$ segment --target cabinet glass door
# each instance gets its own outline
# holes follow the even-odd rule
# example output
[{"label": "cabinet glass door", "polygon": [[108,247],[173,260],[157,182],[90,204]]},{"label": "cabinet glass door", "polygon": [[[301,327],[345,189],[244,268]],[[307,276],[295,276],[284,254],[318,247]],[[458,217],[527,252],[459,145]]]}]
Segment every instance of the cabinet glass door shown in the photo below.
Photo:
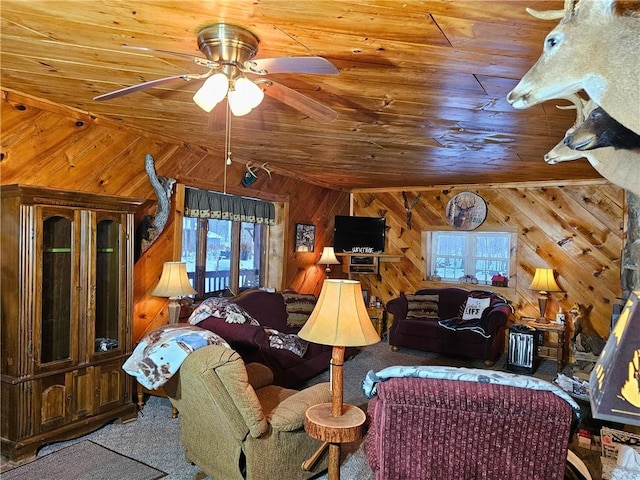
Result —
[{"label": "cabinet glass door", "polygon": [[122,224],[114,219],[103,219],[98,221],[96,228],[95,289],[95,352],[103,352],[121,348],[120,311],[122,307],[122,281],[121,240]]},{"label": "cabinet glass door", "polygon": [[40,364],[68,359],[71,357],[72,287],[73,225],[73,221],[66,217],[54,215],[43,220],[42,239],[43,243],[42,260],[41,335]]}]

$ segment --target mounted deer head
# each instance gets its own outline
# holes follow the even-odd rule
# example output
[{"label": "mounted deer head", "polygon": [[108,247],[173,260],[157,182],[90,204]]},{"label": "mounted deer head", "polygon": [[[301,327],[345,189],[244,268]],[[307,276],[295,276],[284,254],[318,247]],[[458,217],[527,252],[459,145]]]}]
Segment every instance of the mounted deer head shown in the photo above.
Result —
[{"label": "mounted deer head", "polygon": [[611,146],[615,149],[636,150],[640,153],[640,136],[625,127],[614,119],[600,106],[591,110],[587,117],[583,122],[570,132],[565,135],[564,142],[569,148],[582,151]]},{"label": "mounted deer head", "polygon": [[259,171],[261,169],[265,171],[268,175],[270,179],[272,178],[271,174],[271,170],[267,169],[268,163],[266,162],[259,166],[253,166],[251,161],[246,164],[246,170],[243,175],[241,181],[241,185],[245,187],[249,187],[255,182],[258,177]]},{"label": "mounted deer head", "polygon": [[545,163],[552,164],[586,158],[589,162],[601,175],[612,183],[633,193],[640,196],[640,155],[637,151],[624,149],[617,149],[613,146],[605,146],[586,151],[574,150],[565,145],[565,139],[580,129],[585,120],[585,114],[587,118],[598,106],[591,100],[587,101],[576,95],[565,97],[574,103],[577,113],[576,123],[567,132],[565,138],[560,142],[544,156]]},{"label": "mounted deer head", "polygon": [[564,97],[584,89],[592,100],[602,107],[615,119],[636,133],[640,133],[640,63],[638,51],[640,43],[640,16],[617,16],[614,11],[614,0],[565,0],[565,10],[561,11],[538,12],[530,9],[526,10],[538,18],[550,19],[563,17],[561,21],[546,37],[542,55],[511,92],[507,96],[507,100],[514,108],[523,109],[551,99]]}]

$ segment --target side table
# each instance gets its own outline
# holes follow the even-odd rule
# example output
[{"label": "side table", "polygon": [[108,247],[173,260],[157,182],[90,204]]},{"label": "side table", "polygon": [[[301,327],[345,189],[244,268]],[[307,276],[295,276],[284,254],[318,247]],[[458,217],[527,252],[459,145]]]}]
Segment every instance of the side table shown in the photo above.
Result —
[{"label": "side table", "polygon": [[542,358],[547,358],[556,360],[557,364],[557,371],[561,372],[564,366],[565,324],[552,323],[541,323],[537,319],[530,317],[521,317],[519,323],[535,328],[535,329],[544,333],[554,333],[558,336],[556,342],[545,340],[544,344],[538,346],[538,356]]},{"label": "side table", "polygon": [[384,307],[367,307],[367,312],[378,334],[382,338],[383,333],[386,329],[386,313]]},{"label": "side table", "polygon": [[329,451],[328,480],[340,480],[340,444],[355,441],[362,437],[362,427],[366,419],[365,413],[358,407],[346,404],[343,405],[343,414],[339,416],[332,416],[332,403],[316,404],[306,410],[304,428],[310,436],[328,443]]}]

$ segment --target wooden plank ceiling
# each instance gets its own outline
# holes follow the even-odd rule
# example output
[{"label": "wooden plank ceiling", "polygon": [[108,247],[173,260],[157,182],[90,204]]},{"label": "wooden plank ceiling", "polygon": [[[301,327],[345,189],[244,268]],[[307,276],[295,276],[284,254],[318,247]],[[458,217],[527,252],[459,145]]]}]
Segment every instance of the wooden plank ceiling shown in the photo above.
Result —
[{"label": "wooden plank ceiling", "polygon": [[197,32],[204,26],[220,22],[237,24],[252,30],[261,40],[256,58],[317,55],[329,59],[341,72],[336,76],[278,74],[270,77],[334,109],[340,116],[331,124],[322,124],[269,97],[251,114],[232,119],[231,149],[236,162],[268,162],[273,171],[324,186],[345,190],[397,188],[436,185],[547,181],[600,178],[585,159],[551,166],[544,163],[543,155],[560,140],[575,118],[573,112],[558,110],[553,101],[519,112],[505,102],[506,94],[537,59],[545,36],[556,23],[532,18],[523,10],[528,6],[542,10],[562,7],[563,1],[507,1],[285,0],[113,1],[59,0],[39,1],[3,0],[1,11],[1,86],[10,99],[12,90],[89,113],[99,121],[105,118],[218,154],[223,162],[224,130],[218,106],[211,117],[196,106],[191,98],[201,82],[174,82],[105,102],[93,102],[93,96],[160,77],[207,71],[185,58],[122,48],[126,44],[201,56],[196,43]]}]

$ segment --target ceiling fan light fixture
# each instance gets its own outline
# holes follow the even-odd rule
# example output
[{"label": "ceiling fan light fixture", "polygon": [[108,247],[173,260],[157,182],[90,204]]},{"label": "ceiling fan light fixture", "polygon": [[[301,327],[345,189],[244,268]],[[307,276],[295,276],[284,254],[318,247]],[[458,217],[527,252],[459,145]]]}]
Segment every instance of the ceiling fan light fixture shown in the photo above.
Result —
[{"label": "ceiling fan light fixture", "polygon": [[246,102],[241,93],[235,90],[230,90],[228,96],[228,101],[230,109],[234,116],[243,116],[249,113],[253,109],[248,102]]},{"label": "ceiling fan light fixture", "polygon": [[264,99],[264,93],[262,89],[252,81],[244,77],[240,77],[235,80],[235,91],[242,96],[244,102],[252,108],[252,109],[258,106]]},{"label": "ceiling fan light fixture", "polygon": [[201,108],[208,113],[225,97],[229,89],[229,81],[227,77],[224,73],[218,73],[208,78],[193,96],[194,102]]},{"label": "ceiling fan light fixture", "polygon": [[228,96],[230,108],[234,116],[242,116],[247,114],[261,103],[264,97],[264,92],[260,87],[250,80],[244,77],[237,77],[233,83],[233,88],[229,90]]}]

